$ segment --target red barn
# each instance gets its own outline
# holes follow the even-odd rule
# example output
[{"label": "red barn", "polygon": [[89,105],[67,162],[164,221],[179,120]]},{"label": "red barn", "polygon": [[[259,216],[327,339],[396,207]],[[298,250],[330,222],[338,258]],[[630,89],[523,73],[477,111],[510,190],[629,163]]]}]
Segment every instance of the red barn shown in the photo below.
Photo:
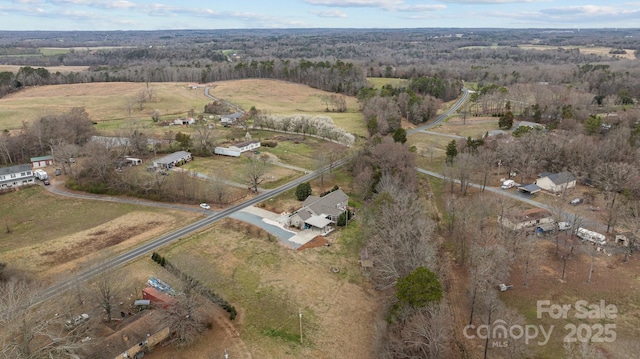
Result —
[{"label": "red barn", "polygon": [[150,300],[151,303],[159,306],[165,309],[175,304],[177,301],[176,299],[152,287],[147,287],[143,289],[143,299]]}]

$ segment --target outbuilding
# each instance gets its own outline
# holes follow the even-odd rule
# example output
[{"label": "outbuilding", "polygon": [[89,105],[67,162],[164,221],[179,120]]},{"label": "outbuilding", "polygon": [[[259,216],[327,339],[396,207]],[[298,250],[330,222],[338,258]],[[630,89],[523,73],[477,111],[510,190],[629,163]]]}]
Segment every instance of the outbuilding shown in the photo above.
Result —
[{"label": "outbuilding", "polygon": [[154,161],[154,167],[159,168],[169,169],[175,166],[178,166],[187,162],[191,161],[192,159],[191,153],[186,151],[178,151],[171,154]]},{"label": "outbuilding", "polygon": [[32,167],[35,168],[41,168],[53,165],[54,160],[53,156],[49,155],[45,155],[47,156],[34,157],[30,159]]}]

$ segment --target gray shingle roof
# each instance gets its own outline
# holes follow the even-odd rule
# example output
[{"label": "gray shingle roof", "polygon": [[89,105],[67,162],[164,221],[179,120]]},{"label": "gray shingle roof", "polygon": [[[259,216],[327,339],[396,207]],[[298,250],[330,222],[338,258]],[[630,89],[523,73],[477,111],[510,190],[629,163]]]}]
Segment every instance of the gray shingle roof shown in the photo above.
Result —
[{"label": "gray shingle roof", "polygon": [[556,186],[575,181],[575,177],[569,172],[564,171],[566,172],[555,173],[557,174],[551,174],[547,176]]},{"label": "gray shingle roof", "polygon": [[32,169],[30,164],[20,164],[22,165],[17,165],[6,167],[4,167],[0,168],[0,175],[5,175],[22,172],[31,171]]}]

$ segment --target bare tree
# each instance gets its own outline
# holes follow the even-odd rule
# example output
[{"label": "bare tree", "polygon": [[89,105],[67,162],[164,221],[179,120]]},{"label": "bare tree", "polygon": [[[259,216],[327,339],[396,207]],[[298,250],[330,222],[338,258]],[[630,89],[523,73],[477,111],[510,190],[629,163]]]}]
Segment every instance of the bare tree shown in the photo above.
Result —
[{"label": "bare tree", "polygon": [[450,342],[453,338],[452,314],[449,307],[445,301],[429,305],[416,311],[411,311],[405,319],[391,325],[385,339],[384,348],[380,354],[380,358],[405,358],[409,359],[428,358],[448,358],[452,356]]},{"label": "bare tree", "polygon": [[609,232],[611,228],[615,226],[619,212],[620,206],[617,201],[619,193],[629,185],[631,179],[636,177],[638,172],[636,167],[628,163],[622,162],[605,162],[596,168],[597,178],[600,185],[606,194],[607,202],[607,232]]},{"label": "bare tree", "polygon": [[204,155],[209,155],[214,153],[215,144],[216,140],[214,136],[214,128],[207,123],[199,119],[192,127],[195,131],[193,135],[194,145],[194,149],[200,153]]},{"label": "bare tree", "polygon": [[264,155],[260,157],[254,156],[249,157],[245,165],[244,170],[244,178],[254,193],[258,193],[258,187],[265,179],[268,163],[267,165],[268,157]]},{"label": "bare tree", "polygon": [[106,315],[106,321],[110,322],[117,303],[118,303],[119,297],[124,287],[122,279],[116,271],[108,270],[100,273],[97,277],[95,284],[97,290],[94,291],[94,299],[104,311]]},{"label": "bare tree", "polygon": [[60,314],[66,311],[50,303],[36,306],[40,287],[35,283],[15,278],[0,282],[0,337],[2,343],[0,347],[0,352],[3,358],[34,359],[45,358],[56,358],[80,353],[86,345],[81,339],[91,334],[92,327],[90,322],[79,323],[72,327],[65,327],[66,316]]},{"label": "bare tree", "polygon": [[392,287],[398,278],[407,275],[420,266],[432,268],[435,264],[433,260],[435,256],[434,232],[435,226],[433,222],[424,215],[425,211],[423,201],[415,198],[415,193],[402,189],[390,176],[384,176],[377,188],[379,193],[366,211],[365,220],[369,239],[367,243],[373,254],[374,261],[373,280],[378,288],[383,289]]}]

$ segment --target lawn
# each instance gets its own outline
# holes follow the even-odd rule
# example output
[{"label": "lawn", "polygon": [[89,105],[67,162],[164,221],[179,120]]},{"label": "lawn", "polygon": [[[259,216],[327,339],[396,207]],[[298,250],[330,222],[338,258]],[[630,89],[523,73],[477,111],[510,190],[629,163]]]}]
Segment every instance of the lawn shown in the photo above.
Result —
[{"label": "lawn", "polygon": [[[357,251],[340,239],[333,236],[334,246],[312,249],[301,252],[291,251],[265,235],[250,231],[246,225],[232,220],[225,220],[204,233],[175,243],[161,252],[171,261],[187,267],[192,274],[238,308],[240,313],[236,324],[240,328],[241,338],[247,344],[246,348],[254,358],[298,358],[302,357],[331,358],[342,356],[360,358],[372,357],[374,323],[380,320],[377,295],[356,282],[363,282],[357,263]],[[343,268],[347,274],[333,273],[331,267]],[[238,357],[245,356],[236,349],[229,354]],[[203,353],[189,351],[194,358]],[[300,343],[300,323],[302,327],[302,343]]]},{"label": "lawn", "polygon": [[0,250],[3,260],[12,269],[24,270],[43,279],[47,279],[59,272],[73,269],[81,262],[103,251],[118,252],[160,235],[169,230],[185,224],[198,217],[196,214],[158,208],[111,202],[79,199],[52,194],[37,186],[6,194],[3,194],[0,203],[0,213],[3,229],[0,233]]},{"label": "lawn", "polygon": [[409,81],[405,79],[393,78],[384,78],[371,77],[367,78],[367,80],[374,88],[379,89],[386,85],[390,85],[394,87],[403,87],[408,85]]}]

